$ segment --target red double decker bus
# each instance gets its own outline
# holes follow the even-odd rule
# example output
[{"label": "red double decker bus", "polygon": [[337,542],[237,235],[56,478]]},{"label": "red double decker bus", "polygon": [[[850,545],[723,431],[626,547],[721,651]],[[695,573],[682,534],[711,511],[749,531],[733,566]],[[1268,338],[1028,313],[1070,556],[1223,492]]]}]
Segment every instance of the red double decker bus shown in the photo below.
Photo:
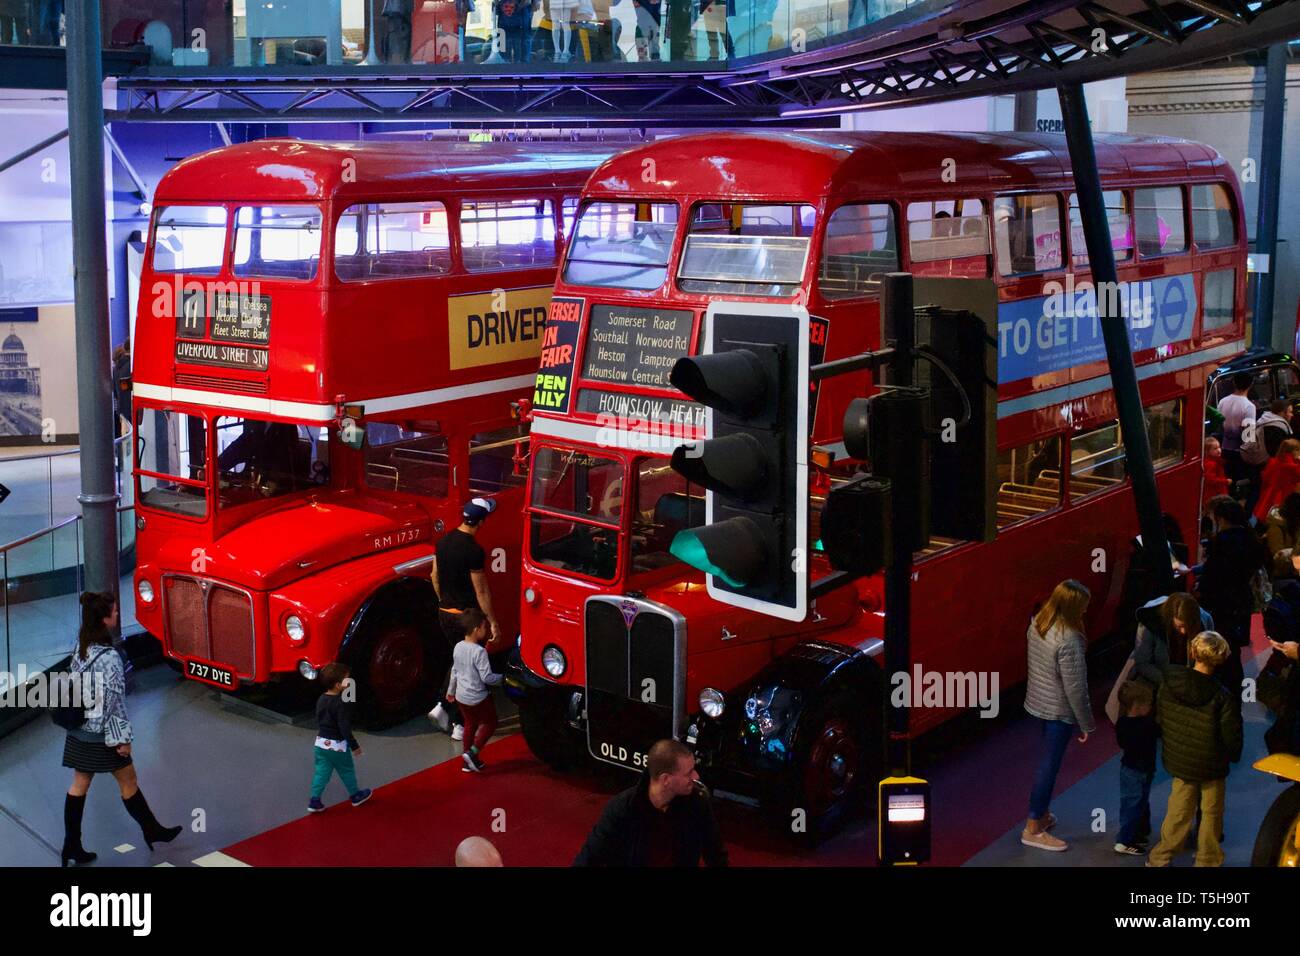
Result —
[{"label": "red double decker bus", "polygon": [[[1090,635],[1110,630],[1124,601],[1137,527],[1105,352],[1088,285],[1087,259],[1064,137],[1029,134],[741,133],[677,138],[630,150],[601,165],[587,185],[552,304],[534,404],[519,654],[508,682],[521,703],[523,731],[536,754],[558,766],[587,757],[636,768],[653,739],[673,735],[695,744],[702,771],[719,792],[819,815],[845,803],[878,766],[882,680],[883,583],[877,576],[815,598],[802,621],[785,621],[712,601],[702,576],[668,552],[676,531],[704,523],[704,493],[668,467],[671,448],[702,434],[703,410],[668,384],[675,359],[699,351],[702,317],[713,301],[799,303],[809,310],[811,364],[881,348],[879,280],[890,271],[969,280],[987,291],[995,316],[998,354],[996,537],[985,544],[936,539],[917,557],[912,586],[913,733],[925,731],[958,711],[949,695],[928,696],[934,673],[941,689],[997,692],[1025,679],[1024,633],[1031,610],[1061,578],[1079,577],[1093,589]],[[1196,533],[1201,488],[1202,410],[1207,372],[1244,347],[1245,232],[1235,175],[1213,150],[1190,142],[1109,134],[1096,145],[1122,296],[1131,301],[1131,334],[1163,509],[1187,536]],[[813,400],[809,546],[812,579],[830,571],[815,551],[820,507],[831,481],[856,471],[841,441],[846,404],[874,390],[869,372],[823,380]]]},{"label": "red double decker bus", "polygon": [[330,144],[267,140],[210,151],[179,163],[157,186],[137,326],[134,375],[139,562],[135,575],[137,617],[191,677],[228,689],[314,671],[335,658],[350,663],[359,684],[358,703],[371,726],[388,723],[430,707],[450,657],[438,631],[429,570],[434,539],[458,523],[463,500],[494,496],[501,507],[481,533],[490,583],[503,625],[515,624],[527,434],[511,405],[530,396],[556,266],[582,183],[608,151],[443,142]]}]

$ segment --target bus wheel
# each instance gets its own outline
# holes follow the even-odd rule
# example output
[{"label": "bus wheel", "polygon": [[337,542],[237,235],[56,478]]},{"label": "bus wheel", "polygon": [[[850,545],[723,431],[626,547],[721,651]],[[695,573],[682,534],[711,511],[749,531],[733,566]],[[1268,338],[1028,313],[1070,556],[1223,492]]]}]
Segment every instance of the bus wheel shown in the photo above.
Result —
[{"label": "bus wheel", "polygon": [[1300,783],[1289,787],[1273,803],[1261,824],[1253,850],[1251,865],[1257,867],[1300,867]]},{"label": "bus wheel", "polygon": [[861,795],[867,776],[867,735],[857,706],[847,694],[838,694],[814,709],[806,718],[794,768],[796,776],[792,812],[801,808],[806,816],[807,833],[814,834],[821,828],[839,821],[854,809],[860,809]]},{"label": "bus wheel", "polygon": [[521,704],[519,709],[520,725],[525,741],[532,753],[552,769],[562,772],[572,771],[585,763],[586,752],[580,739],[568,731],[564,720],[560,714],[552,710]]},{"label": "bus wheel", "polygon": [[389,611],[368,624],[350,663],[357,686],[358,721],[369,730],[386,728],[428,711],[433,706],[449,663],[446,648],[441,646],[441,636],[428,627],[421,627],[401,612]]}]

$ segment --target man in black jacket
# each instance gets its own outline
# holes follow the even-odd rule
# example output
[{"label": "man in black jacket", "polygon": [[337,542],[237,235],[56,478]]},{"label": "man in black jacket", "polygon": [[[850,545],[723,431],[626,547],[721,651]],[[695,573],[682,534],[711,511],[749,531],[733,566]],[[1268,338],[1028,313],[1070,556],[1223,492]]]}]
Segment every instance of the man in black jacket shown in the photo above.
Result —
[{"label": "man in black jacket", "polygon": [[727,866],[727,855],[707,797],[702,791],[692,752],[677,740],[665,739],[653,745],[647,757],[647,771],[638,784],[611,799],[575,860],[574,866],[698,866],[701,859],[709,866]]},{"label": "man in black jacket", "polygon": [[1228,660],[1218,669],[1217,677],[1240,707],[1243,675],[1241,649],[1249,645],[1251,621],[1254,611],[1252,581],[1257,571],[1271,567],[1271,556],[1254,531],[1246,526],[1246,513],[1241,504],[1227,496],[1216,496],[1208,502],[1216,532],[1207,543],[1205,560],[1191,570],[1196,576],[1196,594],[1202,608],[1212,616],[1217,631],[1228,640],[1231,650]]}]

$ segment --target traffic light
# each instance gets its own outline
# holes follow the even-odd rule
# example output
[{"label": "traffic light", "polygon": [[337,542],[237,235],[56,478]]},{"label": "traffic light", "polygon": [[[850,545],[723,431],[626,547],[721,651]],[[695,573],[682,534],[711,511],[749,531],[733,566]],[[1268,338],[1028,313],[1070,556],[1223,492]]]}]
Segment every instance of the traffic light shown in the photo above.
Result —
[{"label": "traffic light", "polygon": [[860,575],[874,574],[889,564],[892,530],[891,482],[868,475],[859,475],[849,482],[831,487],[823,507],[821,522],[821,544],[828,561],[835,570]]},{"label": "traffic light", "polygon": [[802,306],[713,301],[705,316],[703,354],[678,360],[669,378],[674,387],[707,407],[705,440],[677,447],[672,456],[672,467],[689,481],[706,488],[706,524],[677,533],[670,547],[672,555],[706,573],[707,593],[720,602],[797,622],[805,619],[807,599],[806,556],[808,480],[809,315]]},{"label": "traffic light", "polygon": [[[991,281],[976,279],[915,279],[916,341],[938,358],[955,374],[956,385],[934,364],[922,359],[915,364],[915,384],[931,391],[931,407],[927,417],[930,430],[931,530],[934,535],[969,541],[992,541],[996,532],[997,314],[997,288]],[[958,383],[969,401],[969,421],[960,427],[966,404],[956,389]]]}]

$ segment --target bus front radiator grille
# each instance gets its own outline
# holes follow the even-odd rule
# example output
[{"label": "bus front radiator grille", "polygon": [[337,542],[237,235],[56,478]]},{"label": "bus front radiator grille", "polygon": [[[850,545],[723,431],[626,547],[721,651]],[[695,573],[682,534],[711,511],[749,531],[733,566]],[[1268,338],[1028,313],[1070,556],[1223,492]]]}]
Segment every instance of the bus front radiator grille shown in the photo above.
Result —
[{"label": "bus front radiator grille", "polygon": [[601,596],[588,599],[584,611],[584,625],[587,695],[586,699],[589,746],[594,757],[638,769],[637,755],[644,755],[656,740],[678,736],[683,716],[685,637],[684,623],[653,602],[616,596]]},{"label": "bus front radiator grille", "polygon": [[255,657],[255,637],[251,599],[247,593],[210,580],[177,575],[168,575],[164,577],[166,609],[167,637],[174,656],[196,659],[230,667],[242,678],[250,678],[254,675]]}]

